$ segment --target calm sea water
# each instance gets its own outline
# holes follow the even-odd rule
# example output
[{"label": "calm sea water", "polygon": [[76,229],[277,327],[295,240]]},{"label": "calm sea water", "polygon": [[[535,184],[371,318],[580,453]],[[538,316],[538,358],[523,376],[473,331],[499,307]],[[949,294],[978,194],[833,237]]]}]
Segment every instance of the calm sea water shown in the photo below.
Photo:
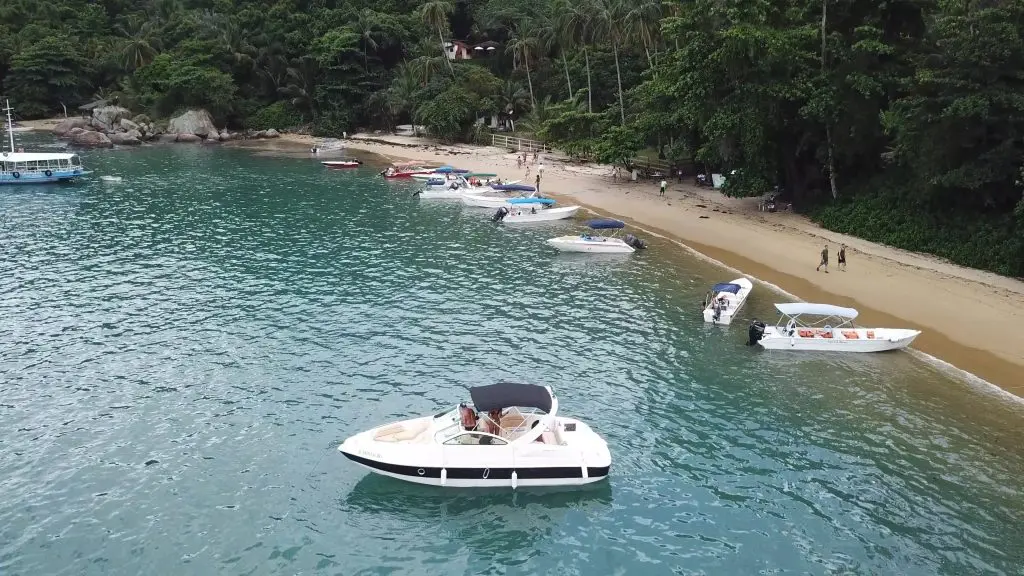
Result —
[{"label": "calm sea water", "polygon": [[[0,189],[0,575],[53,574],[890,574],[1024,574],[1024,408],[952,378],[904,353],[854,357],[768,353],[745,347],[746,320],[728,328],[704,326],[696,311],[707,286],[735,275],[688,257],[663,240],[634,257],[575,257],[548,250],[542,240],[577,228],[572,222],[515,229],[492,224],[483,212],[414,199],[408,185],[385,183],[370,169],[328,173],[307,158],[181,146],[86,154],[95,173],[124,175],[119,186],[88,180],[72,186]],[[436,411],[468,397],[466,387],[502,379],[550,384],[560,396],[564,413],[586,419],[608,438],[614,459],[610,481],[583,491],[455,491],[416,486],[368,474],[333,450],[344,437],[383,422]],[[744,316],[768,318],[777,295],[757,285]]]}]

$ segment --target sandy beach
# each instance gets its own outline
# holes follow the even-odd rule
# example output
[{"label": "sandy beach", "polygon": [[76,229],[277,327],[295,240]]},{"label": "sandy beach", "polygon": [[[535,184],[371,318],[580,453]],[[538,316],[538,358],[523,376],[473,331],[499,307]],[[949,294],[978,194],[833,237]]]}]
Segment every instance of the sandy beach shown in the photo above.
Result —
[{"label": "sandy beach", "polygon": [[[806,301],[817,301],[855,307],[861,312],[858,324],[882,327],[912,327],[923,331],[913,347],[1021,397],[1024,393],[1024,282],[978,270],[961,267],[928,255],[912,253],[825,230],[804,217],[790,212],[759,212],[757,199],[730,199],[715,191],[671,180],[665,197],[658,197],[658,181],[625,182],[613,180],[609,166],[577,165],[550,153],[543,156],[544,172],[541,191],[566,202],[583,205],[595,212],[618,217],[635,226],[668,237],[701,254],[778,287]],[[474,170],[498,173],[504,178],[525,180],[525,171],[516,167],[516,155],[493,147],[457,145],[442,146],[411,137],[355,135],[350,146],[394,160],[419,160],[449,163]],[[848,271],[815,272],[822,246],[828,244],[833,268],[841,242],[847,245]],[[284,140],[309,147],[318,140],[307,136],[286,135]],[[536,173],[536,165],[531,170],[530,185]]]},{"label": "sandy beach", "polygon": [[[623,182],[612,178],[610,166],[576,164],[555,154],[544,154],[543,194],[586,207],[598,214],[615,216],[634,226],[668,238],[701,255],[781,288],[801,299],[856,307],[860,312],[859,325],[915,328],[923,331],[913,347],[1024,398],[1024,281],[959,266],[932,256],[897,249],[825,230],[802,216],[787,212],[770,213],[758,211],[758,198],[732,199],[712,190],[670,180],[666,196],[658,197],[658,181]],[[395,161],[418,160],[456,165],[478,171],[495,172],[505,179],[526,180],[525,169],[516,168],[516,154],[490,146],[442,145],[414,137],[362,134],[353,136],[349,146]],[[311,147],[322,139],[306,135],[284,134],[277,140],[235,141],[228,145],[286,150]],[[831,270],[827,273],[814,271],[824,245],[829,246]],[[848,271],[833,269],[841,243],[847,246]],[[51,129],[60,119],[22,122],[35,129]],[[537,168],[533,165],[528,183],[532,185]]]}]

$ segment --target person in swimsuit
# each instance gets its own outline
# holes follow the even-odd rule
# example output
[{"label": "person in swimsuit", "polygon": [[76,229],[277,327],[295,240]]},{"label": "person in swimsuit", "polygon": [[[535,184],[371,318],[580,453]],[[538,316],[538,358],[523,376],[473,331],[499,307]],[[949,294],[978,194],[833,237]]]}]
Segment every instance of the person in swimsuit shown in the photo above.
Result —
[{"label": "person in swimsuit", "polygon": [[840,250],[838,254],[837,268],[842,271],[845,271],[846,267],[846,261],[845,244],[842,244]]},{"label": "person in swimsuit", "polygon": [[823,266],[825,269],[825,273],[828,273],[827,267],[828,265],[828,247],[826,244],[821,252],[821,261],[815,271],[819,271]]}]

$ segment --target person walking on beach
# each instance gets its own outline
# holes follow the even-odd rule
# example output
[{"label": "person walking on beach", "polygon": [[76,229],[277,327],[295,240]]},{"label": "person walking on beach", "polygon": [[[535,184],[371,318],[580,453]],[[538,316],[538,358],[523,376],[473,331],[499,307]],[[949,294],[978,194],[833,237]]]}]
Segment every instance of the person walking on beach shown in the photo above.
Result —
[{"label": "person walking on beach", "polygon": [[825,269],[825,273],[828,273],[827,267],[828,265],[828,248],[827,243],[821,252],[821,261],[815,271],[819,271],[823,266]]},{"label": "person walking on beach", "polygon": [[526,167],[525,179],[528,181],[530,177],[531,169],[531,167],[528,163]]},{"label": "person walking on beach", "polygon": [[845,271],[846,267],[846,259],[845,244],[842,244],[839,253],[838,252],[837,268],[842,271]]},{"label": "person walking on beach", "polygon": [[662,180],[660,183],[660,191],[659,196],[661,197],[665,196],[665,195],[667,184],[666,180]]},{"label": "person walking on beach", "polygon": [[523,160],[521,155],[517,155],[517,167],[522,170]]},{"label": "person walking on beach", "polygon": [[541,175],[539,172],[536,176],[536,180],[535,178],[536,183],[535,187],[537,192],[539,193],[541,188]]}]

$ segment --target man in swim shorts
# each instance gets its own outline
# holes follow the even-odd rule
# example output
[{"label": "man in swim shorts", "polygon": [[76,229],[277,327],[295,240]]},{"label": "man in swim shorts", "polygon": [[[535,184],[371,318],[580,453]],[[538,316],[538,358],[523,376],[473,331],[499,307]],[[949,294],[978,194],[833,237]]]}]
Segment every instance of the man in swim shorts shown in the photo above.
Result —
[{"label": "man in swim shorts", "polygon": [[821,252],[821,261],[815,271],[819,271],[823,266],[825,269],[825,273],[828,273],[827,267],[828,265],[828,248],[827,243]]}]

